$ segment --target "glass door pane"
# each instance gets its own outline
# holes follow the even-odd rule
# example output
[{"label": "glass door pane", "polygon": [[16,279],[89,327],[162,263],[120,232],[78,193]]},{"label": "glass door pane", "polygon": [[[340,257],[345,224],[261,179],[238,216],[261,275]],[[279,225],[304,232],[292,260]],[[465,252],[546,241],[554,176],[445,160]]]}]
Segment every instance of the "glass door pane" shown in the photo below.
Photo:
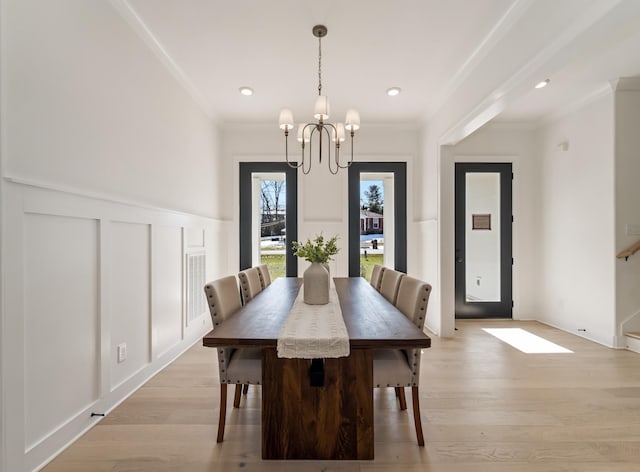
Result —
[{"label": "glass door pane", "polygon": [[501,270],[500,265],[501,257],[500,238],[501,232],[500,224],[501,220],[500,211],[500,174],[496,172],[486,172],[482,173],[466,173],[466,223],[465,227],[466,235],[465,239],[466,269],[466,290],[465,299],[469,302],[501,302]]},{"label": "glass door pane", "polygon": [[287,221],[286,214],[286,177],[284,173],[253,173],[253,200],[254,214],[253,221],[255,249],[252,253],[256,255],[255,265],[266,264],[269,269],[272,279],[286,275],[286,226]]},{"label": "glass door pane", "polygon": [[[406,273],[407,258],[406,162],[353,162],[349,169],[348,183],[349,253],[349,276],[369,278],[372,267],[381,260],[384,265]],[[375,209],[381,210],[381,214],[373,215]],[[376,185],[378,190],[371,189],[371,185]],[[379,192],[380,202],[375,198]],[[377,249],[373,248],[375,238]]]},{"label": "glass door pane", "polygon": [[370,281],[372,268],[376,264],[384,265],[390,267],[394,267],[394,214],[393,195],[394,173],[360,173],[360,213],[359,218],[360,240],[360,275]]},{"label": "glass door pane", "polygon": [[266,263],[270,270],[272,279],[282,276],[296,277],[298,264],[288,241],[297,240],[297,171],[282,162],[239,162],[239,202],[239,237],[240,241],[239,270]]}]

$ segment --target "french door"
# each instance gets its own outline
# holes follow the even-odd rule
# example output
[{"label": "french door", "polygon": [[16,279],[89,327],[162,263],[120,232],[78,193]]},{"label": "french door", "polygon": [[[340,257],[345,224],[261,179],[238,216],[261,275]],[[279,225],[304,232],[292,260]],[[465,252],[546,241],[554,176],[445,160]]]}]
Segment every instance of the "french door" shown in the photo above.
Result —
[{"label": "french door", "polygon": [[[403,272],[407,271],[407,221],[406,198],[406,162],[354,162],[349,169],[349,187],[348,191],[349,201],[349,277],[367,276],[374,262],[380,263]],[[377,191],[372,186],[382,190],[381,199],[376,198]]]},{"label": "french door", "polygon": [[508,163],[456,163],[455,168],[455,313],[457,318],[486,318],[490,317],[511,318],[513,305],[512,296],[512,165]]},{"label": "french door", "polygon": [[290,242],[297,239],[297,170],[289,167],[287,163],[271,162],[241,162],[240,167],[240,211],[239,222],[240,252],[239,269],[242,270],[260,264],[267,264],[273,277],[283,276],[292,277],[297,276],[297,259],[294,255]]}]

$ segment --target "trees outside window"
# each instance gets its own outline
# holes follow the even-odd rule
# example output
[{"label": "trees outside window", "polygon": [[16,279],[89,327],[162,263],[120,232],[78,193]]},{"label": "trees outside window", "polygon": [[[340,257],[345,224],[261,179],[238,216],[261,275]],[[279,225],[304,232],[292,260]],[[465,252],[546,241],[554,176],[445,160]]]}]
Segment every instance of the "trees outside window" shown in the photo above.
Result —
[{"label": "trees outside window", "polygon": [[283,180],[261,180],[260,185],[261,189],[261,236],[282,236],[282,231],[285,227],[285,223],[286,213],[284,209],[285,203],[284,201],[286,193],[286,182]]},{"label": "trees outside window", "polygon": [[366,209],[374,213],[383,214],[384,204],[381,190],[379,186],[375,184],[371,184],[368,189],[364,191]]}]

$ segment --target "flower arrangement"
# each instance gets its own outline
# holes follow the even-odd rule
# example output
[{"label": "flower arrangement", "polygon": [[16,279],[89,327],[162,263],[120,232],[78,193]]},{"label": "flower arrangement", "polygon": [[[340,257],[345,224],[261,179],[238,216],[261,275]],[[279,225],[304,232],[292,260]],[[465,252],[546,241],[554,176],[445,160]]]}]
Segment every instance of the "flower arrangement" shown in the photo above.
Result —
[{"label": "flower arrangement", "polygon": [[321,233],[313,240],[308,239],[304,244],[302,244],[296,241],[292,241],[293,254],[310,262],[318,262],[324,264],[331,260],[331,256],[336,255],[339,251],[336,243],[338,238],[335,236],[326,240],[325,239]]}]

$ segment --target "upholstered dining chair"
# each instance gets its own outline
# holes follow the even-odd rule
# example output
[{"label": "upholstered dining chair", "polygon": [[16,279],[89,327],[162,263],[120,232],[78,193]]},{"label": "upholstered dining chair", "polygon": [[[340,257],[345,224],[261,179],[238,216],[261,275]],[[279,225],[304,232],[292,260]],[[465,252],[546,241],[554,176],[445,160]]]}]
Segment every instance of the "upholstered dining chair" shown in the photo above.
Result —
[{"label": "upholstered dining chair", "polygon": [[385,268],[381,276],[379,291],[390,303],[395,304],[397,298],[399,286],[401,279],[406,275],[403,273],[389,268]]},{"label": "upholstered dining chair", "polygon": [[266,264],[262,264],[257,266],[259,273],[262,289],[264,289],[265,288],[271,284],[271,278],[268,266]]},{"label": "upholstered dining chair", "polygon": [[[259,265],[261,266],[252,267],[243,271],[239,272],[238,277],[240,281],[242,299],[244,304],[248,303],[251,300],[271,282],[269,271],[267,265]],[[249,385],[245,384],[243,388],[243,394],[247,394]],[[265,283],[267,279],[269,283]]]},{"label": "upholstered dining chair", "polygon": [[[226,418],[227,390],[227,384],[236,384],[234,399],[234,408],[239,406],[242,385],[254,384],[259,385],[262,380],[262,354],[260,349],[242,348],[238,349],[230,348],[217,348],[220,383],[220,407],[217,442],[223,442]],[[234,314],[242,306],[236,277],[232,275],[215,280],[205,285],[204,289],[213,323],[214,329]]]},{"label": "upholstered dining chair", "polygon": [[380,284],[383,272],[385,269],[385,267],[379,264],[375,264],[372,269],[370,284],[377,290],[379,290],[380,286]]},{"label": "upholstered dining chair", "polygon": [[244,270],[238,273],[238,278],[239,278],[242,296],[242,300],[244,304],[248,303],[252,299],[259,293],[262,291],[262,285],[258,267],[252,267]]},{"label": "upholstered dining chair", "polygon": [[[419,394],[419,385],[421,358],[421,349],[405,350],[384,349],[374,351],[373,360],[374,384],[375,388],[394,387],[400,403],[400,410],[406,410],[406,401],[404,393],[404,387],[412,387],[412,394],[414,421],[418,445],[424,447],[424,440],[420,415]],[[424,327],[428,302],[432,287],[427,283],[409,276],[404,276],[400,281],[397,298],[396,307],[422,331]]]}]

